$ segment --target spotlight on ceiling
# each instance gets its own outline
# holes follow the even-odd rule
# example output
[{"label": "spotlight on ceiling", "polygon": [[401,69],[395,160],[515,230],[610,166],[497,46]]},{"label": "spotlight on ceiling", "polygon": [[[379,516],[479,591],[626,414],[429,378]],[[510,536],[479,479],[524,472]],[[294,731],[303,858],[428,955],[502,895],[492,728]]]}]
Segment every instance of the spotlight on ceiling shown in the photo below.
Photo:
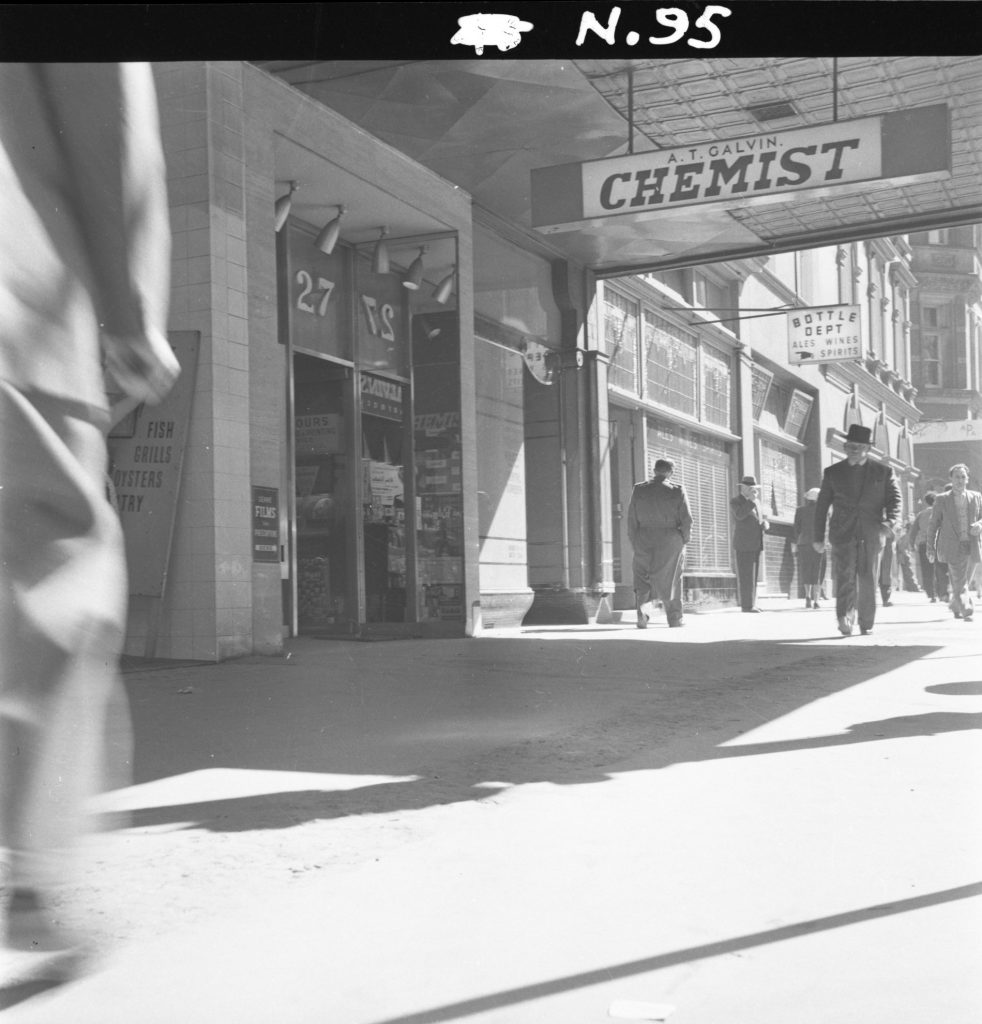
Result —
[{"label": "spotlight on ceiling", "polygon": [[422,282],[424,270],[423,260],[423,256],[426,251],[426,247],[421,247],[417,256],[410,265],[406,277],[402,283],[404,287],[413,291],[418,290]]},{"label": "spotlight on ceiling", "polygon": [[299,182],[290,180],[288,192],[276,200],[274,208],[274,219],[275,231],[279,232],[285,224],[291,210],[293,193],[299,189]]},{"label": "spotlight on ceiling", "polygon": [[388,232],[386,226],[380,229],[380,236],[375,246],[373,254],[372,269],[375,274],[389,274],[389,257],[388,248],[385,238]]},{"label": "spotlight on ceiling", "polygon": [[439,282],[434,291],[434,300],[441,305],[446,304],[451,294],[453,288],[456,270],[455,266],[451,268],[448,275]]},{"label": "spotlight on ceiling", "polygon": [[338,213],[333,219],[326,223],[316,238],[314,244],[323,254],[330,255],[333,251],[339,238],[341,221],[345,213],[344,205],[337,205]]}]

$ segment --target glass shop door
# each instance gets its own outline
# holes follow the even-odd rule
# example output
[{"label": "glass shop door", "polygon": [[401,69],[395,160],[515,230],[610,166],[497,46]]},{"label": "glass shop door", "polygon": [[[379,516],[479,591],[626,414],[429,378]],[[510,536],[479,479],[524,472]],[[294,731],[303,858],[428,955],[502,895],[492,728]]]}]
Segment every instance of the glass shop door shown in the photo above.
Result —
[{"label": "glass shop door", "polygon": [[354,419],[354,388],[352,368],[326,359],[298,353],[293,356],[293,406],[294,536],[293,595],[297,630],[300,634],[349,633],[357,627],[357,533],[355,519],[354,461],[351,450]]}]

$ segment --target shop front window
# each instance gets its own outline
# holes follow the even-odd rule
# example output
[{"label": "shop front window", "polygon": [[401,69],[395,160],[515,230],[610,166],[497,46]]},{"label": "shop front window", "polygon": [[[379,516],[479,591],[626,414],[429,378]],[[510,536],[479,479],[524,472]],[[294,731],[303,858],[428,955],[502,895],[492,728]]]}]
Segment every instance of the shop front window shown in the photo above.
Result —
[{"label": "shop front window", "polygon": [[731,462],[728,445],[714,438],[698,435],[682,427],[658,420],[649,419],[647,429],[647,470],[650,478],[656,458],[667,457],[675,462],[673,481],[684,485],[693,519],[692,531],[685,557],[686,574],[728,572],[732,569],[730,536],[731,530],[729,507]]},{"label": "shop front window", "polygon": [[703,421],[725,428],[730,427],[731,391],[732,373],[730,359],[725,355],[709,346],[704,345],[701,354],[703,386]]},{"label": "shop front window", "polygon": [[611,288],[604,286],[603,325],[605,350],[610,359],[608,378],[610,386],[636,394],[638,390],[637,369],[638,317],[639,305]]},{"label": "shop front window", "polygon": [[416,475],[418,618],[422,621],[460,620],[464,617],[462,453],[458,352],[459,319],[455,311],[414,317],[414,444]]},{"label": "shop front window", "polygon": [[405,621],[407,592],[405,459],[404,444],[407,388],[403,382],[369,373],[361,373],[362,509],[364,553],[365,615],[367,623]]},{"label": "shop front window", "polygon": [[644,346],[646,353],[646,374],[647,396],[652,400],[694,417],[698,415],[698,346],[695,336],[683,331],[667,320],[646,309],[644,315]]},{"label": "shop front window", "polygon": [[795,511],[799,502],[799,496],[803,490],[800,485],[800,461],[798,456],[793,452],[761,439],[759,464],[761,481],[761,496],[768,514],[778,519],[793,520]]}]

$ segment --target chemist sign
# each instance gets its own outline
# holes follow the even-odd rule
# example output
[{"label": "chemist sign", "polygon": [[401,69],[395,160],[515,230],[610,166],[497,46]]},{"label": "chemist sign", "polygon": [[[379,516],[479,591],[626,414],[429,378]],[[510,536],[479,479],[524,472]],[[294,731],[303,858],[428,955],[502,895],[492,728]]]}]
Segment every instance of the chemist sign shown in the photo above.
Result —
[{"label": "chemist sign", "polygon": [[828,306],[795,309],[787,313],[789,363],[796,364],[841,361],[861,358],[863,354],[860,305],[832,305]]},{"label": "chemist sign", "polygon": [[877,116],[721,140],[710,139],[679,147],[652,150],[597,160],[532,169],[531,174],[532,225],[544,232],[563,231],[587,222],[597,224],[616,217],[651,218],[678,209],[707,204],[721,204],[726,209],[751,205],[810,190],[828,190],[871,182],[914,182],[949,177],[952,161],[948,108],[941,104]]}]

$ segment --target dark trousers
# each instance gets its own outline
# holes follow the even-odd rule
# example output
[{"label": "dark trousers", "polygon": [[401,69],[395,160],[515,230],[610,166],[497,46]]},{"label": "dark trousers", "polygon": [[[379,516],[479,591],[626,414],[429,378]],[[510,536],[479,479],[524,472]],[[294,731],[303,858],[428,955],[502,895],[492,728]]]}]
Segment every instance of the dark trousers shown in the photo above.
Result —
[{"label": "dark trousers", "polygon": [[836,616],[841,619],[851,619],[852,613],[858,611],[858,621],[861,629],[872,628],[875,618],[877,588],[884,540],[880,534],[878,527],[863,530],[862,535],[847,542],[831,544],[833,571],[836,584]]},{"label": "dark trousers", "polygon": [[894,578],[894,563],[896,559],[896,547],[894,539],[888,539],[885,544],[881,556],[879,576],[879,584],[881,597],[884,604],[890,601],[892,594]]},{"label": "dark trousers", "polygon": [[928,559],[926,545],[919,544],[917,548],[922,584],[929,598],[947,600],[949,591],[949,577],[947,565],[942,562],[936,561],[932,564]]},{"label": "dark trousers", "polygon": [[757,597],[757,586],[759,571],[759,566],[761,551],[736,551],[737,579],[741,609],[746,611],[756,607]]}]

